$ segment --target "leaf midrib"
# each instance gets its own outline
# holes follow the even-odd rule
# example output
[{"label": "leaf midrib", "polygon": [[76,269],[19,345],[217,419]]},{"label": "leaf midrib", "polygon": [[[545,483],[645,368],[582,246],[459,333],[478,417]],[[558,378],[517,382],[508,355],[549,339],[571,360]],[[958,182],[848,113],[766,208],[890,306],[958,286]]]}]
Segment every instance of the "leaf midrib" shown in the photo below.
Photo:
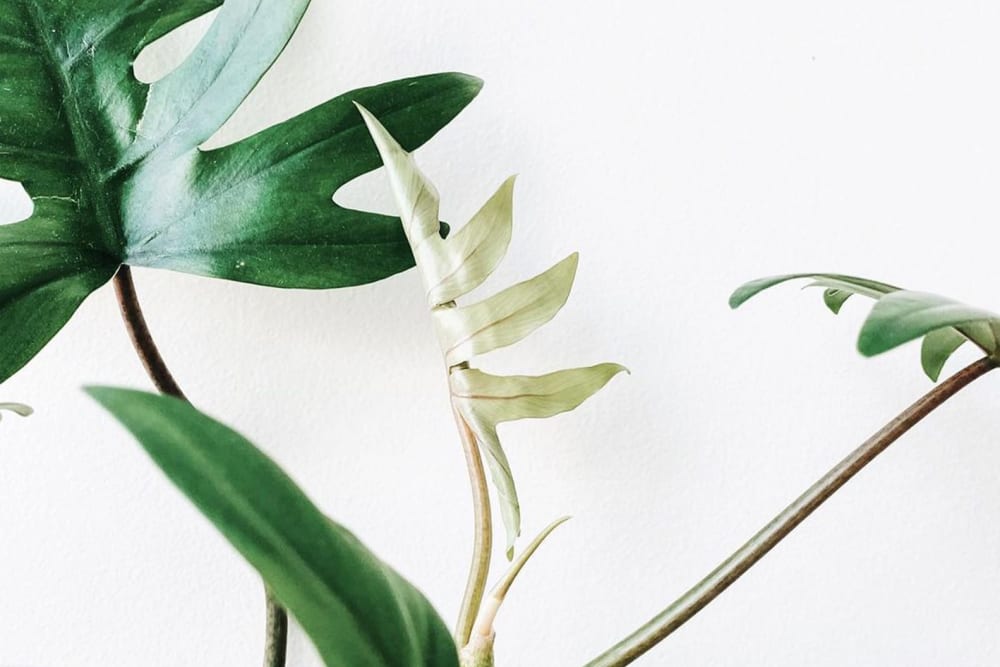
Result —
[{"label": "leaf midrib", "polygon": [[63,59],[58,57],[58,51],[51,38],[53,29],[46,21],[41,8],[31,0],[21,0],[44,52],[39,55],[57,86],[60,96],[60,106],[66,113],[65,121],[68,125],[75,152],[81,167],[83,185],[89,191],[94,216],[103,235],[110,233],[112,237],[104,242],[112,241],[111,246],[120,256],[123,246],[122,234],[109,206],[101,175],[97,167],[97,149],[87,136],[85,119],[74,94],[72,85],[63,66]]}]

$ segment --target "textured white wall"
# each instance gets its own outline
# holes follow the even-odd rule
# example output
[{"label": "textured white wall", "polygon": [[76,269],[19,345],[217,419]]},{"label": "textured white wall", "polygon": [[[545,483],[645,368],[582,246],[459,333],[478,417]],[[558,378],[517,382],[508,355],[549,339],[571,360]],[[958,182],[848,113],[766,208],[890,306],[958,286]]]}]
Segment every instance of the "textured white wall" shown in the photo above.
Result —
[{"label": "textured white wall", "polygon": [[[463,220],[511,173],[520,173],[512,251],[491,285],[526,277],[575,249],[583,256],[574,295],[560,317],[531,339],[488,360],[493,370],[529,372],[615,359],[633,369],[575,414],[508,426],[503,433],[523,496],[526,535],[566,512],[574,515],[525,572],[498,621],[500,665],[580,665],[692,584],[851,448],[926,389],[913,346],[867,362],[852,347],[866,304],[850,303],[839,319],[826,314],[817,294],[786,288],[733,313],[725,306],[729,290],[747,278],[791,270],[840,270],[936,291],[994,308],[1000,203],[1000,98],[996,91],[1000,5],[989,2],[509,2],[316,0],[294,41],[256,93],[213,143],[235,140],[355,86],[431,71],[462,70],[487,79],[482,96],[418,156],[443,193],[446,219]],[[240,667],[259,663],[263,595],[254,573],[159,473],[127,435],[77,390],[85,382],[147,387],[106,288],[90,299],[54,343],[0,391],[0,398],[34,404],[37,416],[0,424],[0,665],[77,667],[119,665]],[[360,289],[324,293],[284,292],[160,272],[136,272],[151,326],[179,380],[198,405],[246,433],[277,459],[318,503],[422,588],[451,624],[466,574],[471,526],[462,459],[449,412],[436,346],[413,273]],[[904,438],[727,593],[639,664],[701,666],[980,665],[1000,663],[1000,533],[998,378],[988,377]],[[390,209],[381,173],[342,191],[342,200]],[[15,185],[0,188],[1,219],[11,221],[28,210]],[[152,73],[183,53],[195,30],[143,62]],[[294,634],[290,666],[320,665],[304,635]]]}]

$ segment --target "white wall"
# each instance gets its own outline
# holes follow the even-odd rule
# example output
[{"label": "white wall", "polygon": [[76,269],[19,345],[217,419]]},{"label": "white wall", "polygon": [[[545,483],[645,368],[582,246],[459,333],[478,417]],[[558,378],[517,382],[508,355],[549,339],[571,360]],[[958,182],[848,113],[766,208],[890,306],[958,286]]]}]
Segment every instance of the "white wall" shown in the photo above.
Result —
[{"label": "white wall", "polygon": [[[868,304],[852,302],[838,319],[825,312],[818,295],[787,287],[732,313],[725,304],[730,290],[749,277],[792,270],[836,270],[871,276],[1000,308],[995,286],[1000,206],[1000,97],[997,93],[999,4],[988,2],[509,2],[315,0],[296,39],[260,88],[213,143],[232,141],[355,86],[431,71],[462,70],[487,79],[482,97],[418,156],[443,193],[446,219],[463,220],[511,173],[519,173],[514,242],[493,286],[531,275],[575,249],[583,256],[574,295],[561,317],[527,341],[484,361],[492,370],[532,372],[615,359],[633,369],[573,415],[509,426],[503,432],[522,495],[527,535],[566,512],[574,515],[525,572],[498,621],[500,665],[578,665],[618,639],[693,583],[862,439],[928,388],[912,346],[874,360],[861,360],[852,344]],[[105,288],[91,298],[53,344],[0,391],[0,399],[32,403],[38,416],[0,424],[0,665],[75,667],[116,665],[241,667],[259,663],[263,595],[253,572],[148,461],[131,439],[77,389],[86,382],[148,387]],[[413,273],[360,289],[324,293],[284,292],[160,272],[136,272],[150,324],[179,380],[199,406],[245,432],[277,459],[318,503],[424,590],[451,624],[468,567],[471,521],[462,461],[451,420],[436,346]],[[1000,532],[998,378],[987,377],[903,439],[722,597],[639,664],[701,666],[980,665],[1000,663]],[[340,199],[390,210],[387,186],[378,173],[341,192]],[[27,209],[13,185],[0,189],[0,215],[9,222]],[[290,666],[320,665],[303,634],[294,634]],[[154,72],[194,38],[189,34],[144,63]]]}]

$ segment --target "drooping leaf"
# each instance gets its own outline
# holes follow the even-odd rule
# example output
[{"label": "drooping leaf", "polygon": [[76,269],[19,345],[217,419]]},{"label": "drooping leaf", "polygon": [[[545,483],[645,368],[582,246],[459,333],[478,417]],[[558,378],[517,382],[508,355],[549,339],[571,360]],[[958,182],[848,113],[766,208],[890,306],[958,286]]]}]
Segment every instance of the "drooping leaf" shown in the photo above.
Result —
[{"label": "drooping leaf", "polygon": [[973,341],[989,354],[997,352],[1000,333],[1000,317],[988,311],[966,305],[942,296],[922,292],[898,291],[878,301],[863,326],[859,336],[858,347],[863,355],[873,356],[945,327],[958,327],[964,332],[969,325],[979,324],[987,327],[967,330],[981,333],[986,335],[973,334],[977,338]]},{"label": "drooping leaf", "polygon": [[[900,288],[888,284],[857,277],[840,274],[816,273],[797,273],[774,276],[753,280],[737,288],[730,297],[729,304],[731,308],[737,308],[754,296],[770,288],[789,281],[808,278],[813,280],[813,285],[823,287],[840,292],[844,292],[877,298]],[[847,296],[840,296],[837,308],[846,300]]]},{"label": "drooping leaf", "polygon": [[454,302],[487,279],[506,253],[511,236],[513,179],[508,180],[467,225],[445,240],[438,233],[439,195],[408,153],[378,119],[380,114],[359,104],[359,110],[381,154],[401,215],[404,229],[425,284],[432,315],[450,373],[449,378],[453,404],[462,420],[469,426],[483,452],[497,493],[507,534],[507,556],[512,558],[514,541],[520,533],[520,507],[511,468],[496,431],[497,423],[516,419],[546,417],[575,408],[624,368],[614,364],[562,371],[539,377],[518,376],[496,377],[468,367],[474,357],[521,340],[554,317],[567,301],[579,260],[575,253],[545,272],[467,307]]},{"label": "drooping leaf", "polygon": [[[35,207],[29,220],[0,227],[0,383],[22,367],[64,325],[85,297],[112,277],[119,264],[160,268],[278,287],[335,288],[372,282],[412,266],[411,252],[395,218],[338,207],[331,198],[342,185],[378,166],[378,158],[351,102],[357,99],[378,112],[407,147],[422,145],[475,97],[482,83],[466,75],[444,74],[408,79],[348,93],[238,143],[208,151],[200,148],[230,117],[281,53],[310,0],[10,0],[0,10],[0,177],[22,182]],[[140,51],[157,38],[222,5],[207,34],[184,64],[153,84],[137,81],[131,68]]]},{"label": "drooping leaf", "polygon": [[928,377],[933,381],[937,381],[947,361],[968,339],[957,330],[950,328],[945,328],[930,332],[923,339],[921,350],[921,364]]},{"label": "drooping leaf", "polygon": [[87,391],[111,412],[137,439],[160,468],[260,573],[270,589],[309,634],[327,665],[369,667],[458,667],[457,651],[447,629],[424,596],[362,545],[349,531],[328,519],[278,466],[242,436],[178,399],[135,391],[101,387]]},{"label": "drooping leaf", "polygon": [[[736,308],[766,289],[791,280],[807,278],[814,279],[808,286],[824,288],[823,297],[824,303],[836,315],[847,299],[856,294],[872,298],[877,302],[863,329],[858,345],[861,352],[870,357],[907,341],[896,342],[884,347],[903,331],[912,331],[914,322],[924,321],[918,318],[909,322],[895,320],[901,316],[914,317],[903,305],[909,297],[899,297],[905,290],[886,283],[841,274],[799,273],[759,279],[745,284],[737,289],[730,298],[730,307]],[[971,341],[989,354],[996,352],[996,335],[987,318],[974,318],[966,322],[954,322],[932,327],[906,340],[911,340],[927,334],[922,348],[921,361],[924,371],[931,380],[937,381],[944,366],[955,351],[966,341]],[[889,307],[883,305],[883,301],[889,301]],[[895,306],[897,297],[903,299]]]}]

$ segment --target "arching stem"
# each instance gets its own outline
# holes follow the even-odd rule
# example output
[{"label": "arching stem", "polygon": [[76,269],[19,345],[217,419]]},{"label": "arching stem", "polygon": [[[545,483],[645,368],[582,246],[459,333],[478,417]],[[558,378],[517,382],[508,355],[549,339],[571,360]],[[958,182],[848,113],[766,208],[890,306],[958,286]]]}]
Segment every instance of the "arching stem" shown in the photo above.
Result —
[{"label": "arching stem", "polygon": [[617,667],[629,664],[672,633],[706,606],[746,572],[826,500],[903,434],[968,384],[997,367],[997,363],[988,357],[968,366],[937,386],[905,410],[839,463],[706,577],[658,615],[625,639],[589,663],[586,667]]},{"label": "arching stem", "polygon": [[[114,277],[114,285],[121,314],[131,340],[139,358],[152,382],[161,393],[188,400],[169,370],[153,339],[146,322],[137,295],[129,266],[122,265]],[[287,614],[267,590],[266,595],[266,623],[265,634],[264,667],[284,667],[287,642]]]}]

